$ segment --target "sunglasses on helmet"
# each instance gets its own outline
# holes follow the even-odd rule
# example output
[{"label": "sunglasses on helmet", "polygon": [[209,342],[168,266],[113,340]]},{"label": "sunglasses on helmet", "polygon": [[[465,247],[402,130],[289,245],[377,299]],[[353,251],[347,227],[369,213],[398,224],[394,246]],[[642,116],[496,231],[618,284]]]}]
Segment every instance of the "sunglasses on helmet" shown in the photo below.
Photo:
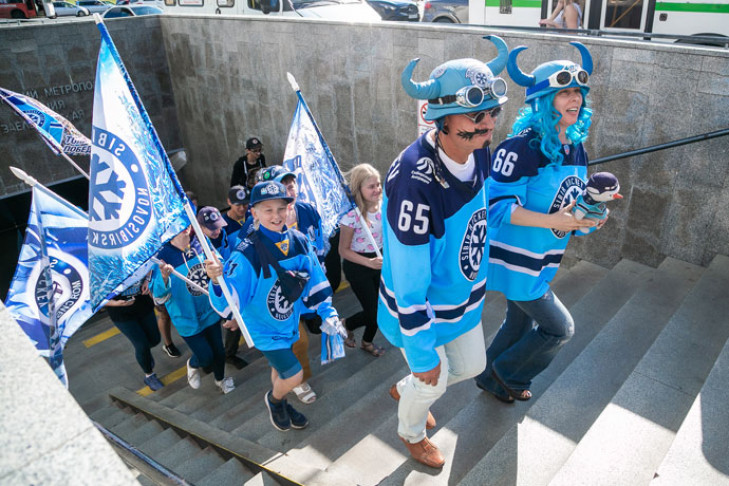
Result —
[{"label": "sunglasses on helmet", "polygon": [[572,83],[573,79],[578,85],[586,86],[588,82],[589,78],[587,71],[580,69],[575,72],[564,70],[557,72],[548,77],[549,87],[558,88],[566,86]]},{"label": "sunglasses on helmet", "polygon": [[438,98],[428,100],[429,103],[438,104],[449,104],[454,102],[460,106],[467,108],[472,108],[480,105],[487,96],[493,99],[497,99],[504,96],[507,91],[507,86],[505,81],[500,76],[489,80],[484,88],[477,86],[467,86],[460,89],[453,95],[448,95]]},{"label": "sunglasses on helmet", "polygon": [[502,108],[499,106],[493,108],[476,112],[470,113],[463,113],[462,115],[468,118],[476,125],[480,124],[485,118],[488,114],[493,118],[498,117],[501,112]]}]

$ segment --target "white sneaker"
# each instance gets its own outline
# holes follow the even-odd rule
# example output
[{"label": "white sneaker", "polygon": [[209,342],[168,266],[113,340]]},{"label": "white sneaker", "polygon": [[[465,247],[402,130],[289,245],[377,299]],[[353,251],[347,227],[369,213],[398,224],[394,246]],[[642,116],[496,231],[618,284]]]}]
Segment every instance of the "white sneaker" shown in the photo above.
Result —
[{"label": "white sneaker", "polygon": [[232,377],[225,377],[222,381],[215,380],[215,384],[220,388],[223,394],[226,394],[234,390],[235,386]]},{"label": "white sneaker", "polygon": [[191,388],[195,389],[199,389],[201,384],[201,374],[199,369],[191,367],[190,363],[190,359],[188,359],[187,364],[187,376],[188,382]]}]

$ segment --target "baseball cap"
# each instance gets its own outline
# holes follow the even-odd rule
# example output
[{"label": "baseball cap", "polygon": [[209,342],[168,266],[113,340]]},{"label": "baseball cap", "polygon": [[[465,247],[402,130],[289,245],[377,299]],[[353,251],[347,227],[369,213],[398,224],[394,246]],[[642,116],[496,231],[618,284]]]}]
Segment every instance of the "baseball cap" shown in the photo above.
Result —
[{"label": "baseball cap", "polygon": [[244,186],[238,185],[229,188],[228,198],[231,204],[242,204],[244,205],[250,203],[250,196],[247,189]]},{"label": "baseball cap", "polygon": [[197,215],[198,222],[209,230],[213,231],[227,225],[227,222],[223,218],[220,212],[216,207],[206,206],[201,208]]},{"label": "baseball cap", "polygon": [[262,147],[262,144],[260,140],[256,137],[250,137],[246,142],[246,146],[245,144],[246,149],[250,150],[256,148]]},{"label": "baseball cap", "polygon": [[285,177],[290,176],[296,177],[296,174],[279,165],[273,165],[275,166],[266,167],[260,170],[260,180],[265,181],[274,180],[278,182],[282,182]]},{"label": "baseball cap", "polygon": [[268,181],[264,182],[260,182],[254,186],[251,192],[251,197],[250,199],[252,207],[263,201],[275,199],[281,199],[289,203],[293,201],[293,198],[287,195],[285,186],[279,182],[275,181]]}]

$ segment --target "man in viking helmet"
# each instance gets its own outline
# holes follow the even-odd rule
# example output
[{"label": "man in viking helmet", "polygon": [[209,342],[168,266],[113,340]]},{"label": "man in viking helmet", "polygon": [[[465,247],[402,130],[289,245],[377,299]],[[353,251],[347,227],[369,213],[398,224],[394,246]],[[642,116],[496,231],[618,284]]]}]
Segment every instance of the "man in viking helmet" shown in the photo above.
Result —
[{"label": "man in viking helmet", "polygon": [[383,333],[392,344],[402,349],[411,373],[390,388],[390,394],[398,403],[398,434],[415,460],[434,468],[443,467],[445,459],[437,447],[428,440],[425,430],[435,427],[435,419],[429,411],[432,405],[446,390],[447,386],[474,376],[485,368],[485,350],[481,319],[485,290],[487,253],[486,236],[488,167],[491,156],[488,148],[501,106],[507,101],[505,80],[497,76],[506,66],[508,49],[504,41],[497,36],[486,36],[497,48],[498,56],[488,63],[472,59],[451,60],[437,67],[426,82],[416,83],[411,78],[418,60],[411,61],[402,74],[402,86],[412,98],[428,100],[426,119],[435,122],[437,128],[422,135],[402,152],[387,173],[382,204],[384,245],[378,323]]}]

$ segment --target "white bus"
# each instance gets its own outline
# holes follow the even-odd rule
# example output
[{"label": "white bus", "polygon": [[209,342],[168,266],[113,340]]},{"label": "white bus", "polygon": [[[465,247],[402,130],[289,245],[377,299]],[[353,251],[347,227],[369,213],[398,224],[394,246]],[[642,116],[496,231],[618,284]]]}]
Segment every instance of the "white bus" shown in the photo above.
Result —
[{"label": "white bus", "polygon": [[[722,40],[729,41],[729,0],[579,0],[584,13],[582,28],[605,31],[647,33],[681,36],[717,36],[727,38]],[[538,27],[538,21],[549,16],[558,0],[469,0],[469,23],[483,25],[525,27]]]},{"label": "white bus", "polygon": [[363,0],[164,0],[166,12],[173,13],[208,14],[237,15],[262,15],[319,18],[333,20],[372,22],[381,22],[381,16]]}]

